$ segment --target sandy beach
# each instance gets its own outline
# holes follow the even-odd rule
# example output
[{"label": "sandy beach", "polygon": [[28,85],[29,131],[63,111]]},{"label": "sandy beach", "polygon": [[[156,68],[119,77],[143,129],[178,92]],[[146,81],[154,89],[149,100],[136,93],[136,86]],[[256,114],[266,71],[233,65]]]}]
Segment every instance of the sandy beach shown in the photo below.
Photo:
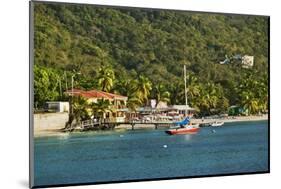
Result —
[{"label": "sandy beach", "polygon": [[226,123],[229,122],[233,122],[250,121],[257,121],[268,120],[268,114],[262,114],[264,115],[256,116],[229,116],[224,118],[210,119],[203,119],[203,122],[202,121],[202,119],[194,119],[192,120],[194,123],[207,123],[217,121],[222,121]]},{"label": "sandy beach", "polygon": [[52,136],[63,135],[68,133],[64,132],[60,129],[50,129],[48,130],[36,130],[34,131],[34,135],[32,136],[37,137]]},{"label": "sandy beach", "polygon": [[[208,119],[206,118],[202,120],[203,119],[192,119],[192,123],[195,123],[204,124],[216,121],[222,121],[226,123],[233,122],[255,121],[269,120],[268,119],[268,115],[266,114],[259,116],[230,116],[222,118],[212,119]],[[50,136],[54,135],[67,134],[60,129],[50,129],[48,130],[36,130],[34,131],[34,135],[35,137]],[[137,124],[136,122],[135,127],[135,129],[151,129],[155,127],[155,126],[156,125],[147,123],[148,124]],[[122,125],[118,125],[115,129],[131,130],[132,128],[133,127],[129,124],[120,124]],[[170,121],[171,124],[174,122]]]},{"label": "sandy beach", "polygon": [[[226,123],[235,122],[255,121],[269,120],[268,119],[268,115],[266,114],[263,115],[259,116],[230,116],[222,118],[210,119],[204,118],[206,119],[192,119],[192,121],[190,122],[194,123],[205,124],[217,121],[221,121]],[[153,128],[156,126],[153,124],[148,124],[150,123],[144,124],[140,124],[136,123],[135,128],[136,129],[140,129]],[[117,126],[116,129],[127,129],[131,130],[132,128],[133,127],[129,124],[124,124]],[[170,121],[171,124],[174,122]]]}]

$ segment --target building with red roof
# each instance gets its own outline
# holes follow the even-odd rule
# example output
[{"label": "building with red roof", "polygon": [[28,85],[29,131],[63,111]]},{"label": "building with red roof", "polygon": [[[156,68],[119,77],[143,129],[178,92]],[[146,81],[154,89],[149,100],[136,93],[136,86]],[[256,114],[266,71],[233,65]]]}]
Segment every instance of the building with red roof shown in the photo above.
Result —
[{"label": "building with red roof", "polygon": [[107,112],[105,116],[108,121],[117,122],[124,122],[125,118],[125,114],[128,110],[126,105],[127,103],[128,97],[117,94],[111,93],[106,92],[94,89],[86,91],[84,90],[78,89],[74,89],[72,90],[67,90],[65,93],[71,96],[80,96],[86,99],[87,99],[88,103],[97,103],[99,99],[100,100],[107,100],[111,103],[110,108],[111,110]]},{"label": "building with red roof", "polygon": [[119,100],[123,101],[127,101],[128,97],[116,94],[106,92],[93,89],[93,90],[86,91],[79,89],[72,89],[74,90],[69,90],[65,92],[69,95],[72,95],[72,92],[74,96],[81,96],[85,98],[94,102],[98,99],[106,99],[110,101]]}]

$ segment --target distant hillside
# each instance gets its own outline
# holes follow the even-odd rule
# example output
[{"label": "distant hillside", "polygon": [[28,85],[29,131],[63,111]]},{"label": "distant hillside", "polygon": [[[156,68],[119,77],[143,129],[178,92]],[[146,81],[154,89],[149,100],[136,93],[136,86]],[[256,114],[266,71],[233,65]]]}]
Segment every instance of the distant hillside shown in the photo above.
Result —
[{"label": "distant hillside", "polygon": [[[234,87],[244,80],[244,76],[250,72],[260,76],[267,75],[268,63],[268,18],[259,16],[249,16],[209,14],[176,11],[141,9],[110,8],[80,5],[44,4],[37,2],[35,6],[35,65],[52,68],[61,74],[65,71],[69,74],[74,70],[81,73],[79,86],[83,88],[91,88],[98,84],[93,80],[97,75],[98,70],[102,65],[111,67],[114,71],[116,80],[134,79],[143,74],[152,82],[152,86],[161,83],[168,89],[174,84],[182,82],[183,74],[183,65],[187,65],[187,73],[197,76],[199,84],[209,82],[219,85],[222,89],[225,97],[229,100],[231,104],[236,103],[238,99],[232,98]],[[224,60],[226,56],[238,55],[253,55],[255,60],[253,69],[242,69],[238,64],[220,65],[219,62]],[[125,93],[113,87],[119,93]]]}]

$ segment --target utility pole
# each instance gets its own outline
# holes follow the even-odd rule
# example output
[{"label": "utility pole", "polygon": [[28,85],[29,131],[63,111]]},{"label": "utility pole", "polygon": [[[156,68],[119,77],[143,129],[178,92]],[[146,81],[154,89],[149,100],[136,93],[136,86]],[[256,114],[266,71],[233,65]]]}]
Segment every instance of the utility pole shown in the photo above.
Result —
[{"label": "utility pole", "polygon": [[82,73],[74,73],[71,78],[71,93],[72,93],[71,97],[72,95],[71,100],[71,112],[73,115],[73,103],[74,89],[74,78],[76,75],[80,75]]},{"label": "utility pole", "polygon": [[73,74],[71,78],[71,114],[73,114],[73,102],[74,88],[74,78],[75,74]]},{"label": "utility pole", "polygon": [[59,78],[59,83],[60,93],[60,97],[62,101],[62,89],[61,82],[61,78]]},{"label": "utility pole", "polygon": [[65,71],[64,73],[65,81],[65,88],[66,86],[65,90],[68,90],[67,80],[67,76]]}]

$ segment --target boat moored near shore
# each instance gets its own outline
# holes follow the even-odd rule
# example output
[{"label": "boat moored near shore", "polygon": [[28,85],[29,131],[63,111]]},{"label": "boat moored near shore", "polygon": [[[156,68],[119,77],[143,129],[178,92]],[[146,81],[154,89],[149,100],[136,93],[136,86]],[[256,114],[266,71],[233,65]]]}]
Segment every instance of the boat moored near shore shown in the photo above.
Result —
[{"label": "boat moored near shore", "polygon": [[208,126],[217,127],[221,126],[225,123],[224,122],[220,122],[216,121],[208,124],[210,125]]},{"label": "boat moored near shore", "polygon": [[194,134],[198,132],[199,130],[199,124],[193,123],[193,125],[190,121],[189,117],[186,117],[185,119],[179,122],[177,122],[173,123],[177,126],[171,128],[171,129],[165,131],[166,133],[170,135],[181,134]]},{"label": "boat moored near shore", "polygon": [[171,129],[165,131],[166,133],[170,135],[183,134],[195,134],[199,131],[199,127],[197,127],[190,125],[191,126],[187,126],[183,128]]}]

